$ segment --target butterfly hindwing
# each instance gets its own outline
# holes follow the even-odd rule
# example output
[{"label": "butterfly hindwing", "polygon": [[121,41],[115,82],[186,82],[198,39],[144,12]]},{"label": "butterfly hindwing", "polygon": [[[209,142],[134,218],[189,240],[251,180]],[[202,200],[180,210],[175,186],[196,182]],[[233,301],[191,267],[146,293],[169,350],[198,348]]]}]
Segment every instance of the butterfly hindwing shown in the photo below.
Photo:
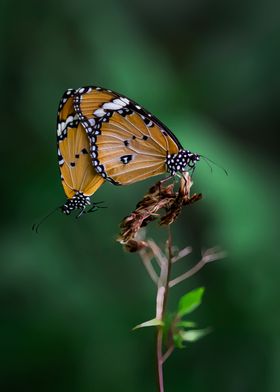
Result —
[{"label": "butterfly hindwing", "polygon": [[148,178],[154,175],[160,174],[165,172],[165,150],[155,141],[151,137],[148,131],[137,126],[137,119],[133,121],[133,117],[140,116],[137,114],[131,114],[129,120],[117,113],[113,113],[110,121],[102,123],[100,135],[96,139],[96,143],[98,151],[98,161],[96,160],[93,162],[100,162],[103,166],[107,176],[115,182],[125,185]]},{"label": "butterfly hindwing", "polygon": [[62,178],[62,183],[67,197],[70,198],[77,192],[82,192],[85,196],[90,196],[101,186],[104,181],[96,172],[92,164],[89,152],[89,142],[84,129],[80,123],[77,127],[69,127],[67,131],[67,136],[63,140],[59,142],[59,149],[64,161],[60,167]]}]

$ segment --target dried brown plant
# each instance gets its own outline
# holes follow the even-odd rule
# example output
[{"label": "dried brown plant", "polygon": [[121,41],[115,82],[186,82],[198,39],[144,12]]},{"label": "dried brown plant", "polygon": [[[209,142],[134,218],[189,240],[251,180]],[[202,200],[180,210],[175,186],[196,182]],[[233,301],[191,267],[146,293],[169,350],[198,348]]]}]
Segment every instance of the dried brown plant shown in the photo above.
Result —
[{"label": "dried brown plant", "polygon": [[[143,264],[152,280],[157,285],[156,304],[156,310],[154,318],[137,326],[136,328],[152,326],[157,327],[156,342],[157,382],[159,391],[164,392],[163,369],[163,364],[175,349],[174,337],[176,333],[176,323],[180,318],[176,317],[167,334],[168,338],[164,343],[164,333],[168,293],[171,288],[198,272],[203,266],[212,261],[225,257],[224,253],[215,248],[211,248],[202,253],[201,259],[191,268],[182,274],[176,277],[172,277],[171,273],[172,265],[177,261],[190,254],[193,250],[189,246],[175,253],[172,245],[171,224],[174,223],[180,214],[184,206],[191,204],[201,199],[202,194],[195,194],[191,195],[190,191],[192,184],[192,179],[186,171],[182,176],[178,187],[173,183],[167,185],[165,180],[157,182],[137,205],[135,210],[128,216],[122,220],[120,234],[117,241],[121,243],[127,251],[132,252],[138,251]],[[167,226],[168,232],[168,237],[166,245],[166,249],[162,250],[152,239],[146,239],[139,230],[155,220],[162,226]]]},{"label": "dried brown plant", "polygon": [[190,195],[190,191],[192,184],[191,176],[186,172],[181,177],[179,189],[175,190],[175,185],[174,183],[164,186],[164,182],[160,181],[150,188],[148,192],[144,197],[137,205],[135,210],[120,223],[121,231],[117,240],[124,245],[127,251],[134,252],[142,249],[147,246],[147,242],[137,240],[137,235],[140,229],[146,226],[151,222],[158,219],[160,225],[171,225],[179,216],[182,210],[183,206],[193,203],[202,198],[201,194]]}]

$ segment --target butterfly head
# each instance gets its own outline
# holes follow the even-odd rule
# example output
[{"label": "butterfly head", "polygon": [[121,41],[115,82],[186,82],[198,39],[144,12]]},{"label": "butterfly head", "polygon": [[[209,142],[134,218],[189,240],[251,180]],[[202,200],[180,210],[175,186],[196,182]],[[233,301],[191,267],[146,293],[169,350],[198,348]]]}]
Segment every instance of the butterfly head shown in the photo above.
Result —
[{"label": "butterfly head", "polygon": [[195,153],[193,153],[188,150],[181,150],[176,154],[168,154],[166,160],[167,170],[172,174],[170,175],[174,175],[178,172],[186,171],[185,168],[188,167],[188,169],[193,169],[195,166],[196,162],[200,160],[200,155]]},{"label": "butterfly head", "polygon": [[186,154],[187,152],[188,159],[187,166],[188,164],[189,168],[194,168],[196,163],[196,162],[200,160],[200,155],[196,153],[192,153],[189,151],[185,151]]},{"label": "butterfly head", "polygon": [[89,205],[91,204],[90,199],[87,195],[86,197],[82,192],[76,192],[76,193],[71,199],[67,199],[66,203],[61,207],[62,212],[66,214],[67,215],[71,214],[71,212],[77,209],[81,210],[81,212]]}]

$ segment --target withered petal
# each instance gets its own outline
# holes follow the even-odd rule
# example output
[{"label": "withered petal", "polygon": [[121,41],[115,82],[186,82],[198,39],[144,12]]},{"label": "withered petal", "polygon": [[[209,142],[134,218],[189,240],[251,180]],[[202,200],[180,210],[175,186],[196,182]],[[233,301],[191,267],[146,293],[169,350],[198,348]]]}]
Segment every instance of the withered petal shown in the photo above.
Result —
[{"label": "withered petal", "polygon": [[[182,174],[179,190],[174,192],[174,183],[164,186],[161,180],[152,186],[142,200],[138,202],[135,210],[128,216],[123,219],[120,225],[121,231],[118,241],[123,244],[128,251],[132,252],[140,250],[145,246],[143,241],[136,241],[135,238],[140,228],[146,226],[151,222],[159,218],[160,225],[170,225],[177,219],[184,205],[190,204],[200,199],[203,195],[199,194],[190,195],[190,190],[192,183],[190,175],[186,172]],[[161,216],[159,212],[161,210],[165,210],[165,215]]]}]

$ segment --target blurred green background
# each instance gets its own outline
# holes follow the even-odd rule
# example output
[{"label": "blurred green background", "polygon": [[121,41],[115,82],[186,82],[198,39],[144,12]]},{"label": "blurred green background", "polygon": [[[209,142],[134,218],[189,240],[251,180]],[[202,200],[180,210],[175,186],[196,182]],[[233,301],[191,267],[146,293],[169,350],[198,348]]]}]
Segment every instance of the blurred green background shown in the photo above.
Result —
[{"label": "blurred green background", "polygon": [[[46,2],[1,0],[1,31],[2,189],[0,288],[0,391],[151,391],[155,391],[154,336],[152,328],[131,332],[132,326],[154,317],[155,290],[136,254],[126,254],[115,240],[120,220],[129,213],[155,179],[122,188],[106,184],[95,194],[94,201],[104,200],[108,208],[78,219],[57,213],[46,221],[38,235],[31,231],[32,224],[65,200],[59,177],[56,150],[56,116],[59,99],[66,88],[97,84],[118,91],[137,101],[157,116],[173,130],[186,148],[203,154],[229,169],[229,177],[213,165],[213,174],[204,162],[198,163],[194,177],[194,191],[203,192],[203,200],[184,211],[173,228],[174,242],[179,247],[193,245],[193,254],[176,268],[183,270],[194,264],[204,247],[219,245],[228,252],[228,258],[206,266],[204,270],[172,291],[169,306],[175,306],[176,299],[190,289],[200,286],[206,287],[204,302],[192,317],[202,326],[212,326],[213,333],[184,350],[176,351],[165,366],[166,391],[271,392],[280,390],[280,347],[279,222],[278,143],[273,136],[279,128],[279,46],[280,40],[279,3],[271,1],[196,0],[150,1],[51,1]],[[165,230],[154,225],[147,233],[164,245]]]}]

